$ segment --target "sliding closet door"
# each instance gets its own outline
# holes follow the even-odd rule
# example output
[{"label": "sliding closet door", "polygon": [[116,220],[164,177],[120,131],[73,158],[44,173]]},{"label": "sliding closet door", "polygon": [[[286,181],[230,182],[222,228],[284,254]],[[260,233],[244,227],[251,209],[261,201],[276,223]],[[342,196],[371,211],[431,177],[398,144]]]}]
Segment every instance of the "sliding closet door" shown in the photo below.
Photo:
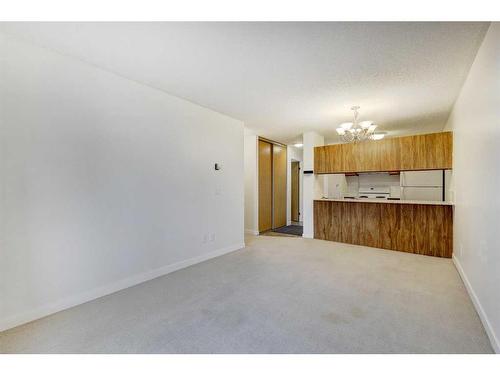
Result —
[{"label": "sliding closet door", "polygon": [[259,232],[266,231],[272,229],[272,200],[273,196],[272,187],[272,144],[261,140],[259,140],[259,156],[258,154],[259,171]]},{"label": "sliding closet door", "polygon": [[273,144],[273,228],[278,228],[286,225],[287,185],[287,162],[286,147],[275,144]]}]

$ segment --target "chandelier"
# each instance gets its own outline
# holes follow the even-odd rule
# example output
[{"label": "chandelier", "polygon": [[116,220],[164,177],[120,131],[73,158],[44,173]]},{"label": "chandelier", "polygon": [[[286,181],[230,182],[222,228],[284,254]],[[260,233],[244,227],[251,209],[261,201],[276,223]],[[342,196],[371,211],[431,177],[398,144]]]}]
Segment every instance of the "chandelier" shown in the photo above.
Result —
[{"label": "chandelier", "polygon": [[370,140],[379,140],[385,137],[385,133],[376,133],[374,132],[377,126],[371,121],[364,121],[358,122],[358,110],[361,108],[358,106],[354,106],[350,108],[354,113],[353,118],[353,122],[342,123],[336,130],[342,141],[348,143],[356,143],[365,141]]}]

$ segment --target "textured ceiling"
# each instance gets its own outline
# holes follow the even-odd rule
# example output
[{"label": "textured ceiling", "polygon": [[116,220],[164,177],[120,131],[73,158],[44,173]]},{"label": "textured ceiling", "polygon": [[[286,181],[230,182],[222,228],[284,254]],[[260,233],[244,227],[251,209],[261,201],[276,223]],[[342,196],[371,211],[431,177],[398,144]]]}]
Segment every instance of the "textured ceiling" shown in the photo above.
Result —
[{"label": "textured ceiling", "polygon": [[303,131],[316,130],[335,142],[335,127],[351,118],[350,106],[361,105],[361,118],[375,121],[380,129],[394,135],[438,131],[442,129],[488,26],[484,23],[378,23],[374,22],[344,23],[236,23],[1,23],[0,30],[28,41],[88,62],[123,76],[159,89],[244,121],[246,125],[265,137],[288,143],[299,139]]}]

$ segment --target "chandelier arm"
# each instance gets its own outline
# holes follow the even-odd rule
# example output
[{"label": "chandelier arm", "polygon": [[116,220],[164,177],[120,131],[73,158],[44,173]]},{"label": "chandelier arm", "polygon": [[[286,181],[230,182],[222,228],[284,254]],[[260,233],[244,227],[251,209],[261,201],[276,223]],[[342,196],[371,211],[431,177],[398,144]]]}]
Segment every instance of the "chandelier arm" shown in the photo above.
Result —
[{"label": "chandelier arm", "polygon": [[353,122],[346,127],[342,125],[345,125],[349,123],[341,124],[341,127],[345,129],[342,135],[339,131],[339,136],[342,141],[346,143],[355,143],[362,142],[370,140],[378,140],[384,137],[375,137],[375,133],[374,131],[376,127],[371,121],[364,121],[362,126],[358,123],[359,111],[360,106],[354,106],[350,108],[353,112]]}]

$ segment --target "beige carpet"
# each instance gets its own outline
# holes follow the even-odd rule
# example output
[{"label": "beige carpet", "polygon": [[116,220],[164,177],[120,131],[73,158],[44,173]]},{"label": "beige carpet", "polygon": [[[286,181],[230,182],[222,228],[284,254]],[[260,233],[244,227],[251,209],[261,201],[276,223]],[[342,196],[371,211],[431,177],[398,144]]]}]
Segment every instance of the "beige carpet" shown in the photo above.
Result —
[{"label": "beige carpet", "polygon": [[247,238],[247,247],[242,250],[211,260],[79,306],[0,334],[0,352],[49,353],[488,353],[492,350],[483,328],[456,270],[450,260],[299,238],[262,236]]}]

